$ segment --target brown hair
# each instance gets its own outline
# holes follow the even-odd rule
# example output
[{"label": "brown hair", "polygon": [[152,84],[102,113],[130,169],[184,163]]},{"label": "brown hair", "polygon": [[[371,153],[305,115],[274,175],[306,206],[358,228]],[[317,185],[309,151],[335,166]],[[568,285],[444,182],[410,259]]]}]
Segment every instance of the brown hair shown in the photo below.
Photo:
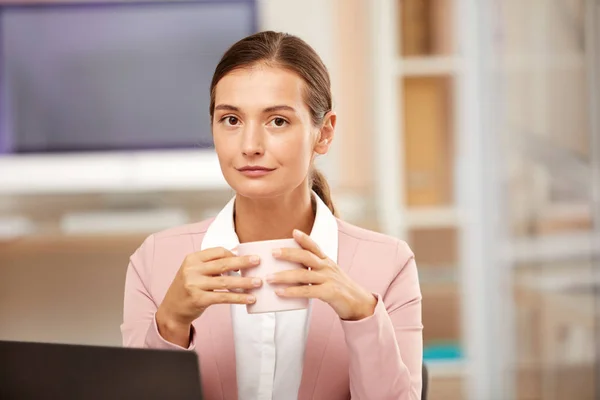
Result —
[{"label": "brown hair", "polygon": [[[314,49],[301,39],[289,34],[270,31],[264,31],[252,35],[238,41],[227,50],[216,67],[210,87],[210,111],[211,121],[214,114],[216,85],[222,78],[235,69],[250,67],[258,63],[264,63],[285,68],[299,75],[306,83],[305,100],[310,112],[313,125],[319,126],[328,112],[332,110],[332,99],[330,78],[326,67]],[[311,167],[309,186],[323,201],[335,216],[336,212],[331,196],[330,188],[323,174],[315,168]]]}]

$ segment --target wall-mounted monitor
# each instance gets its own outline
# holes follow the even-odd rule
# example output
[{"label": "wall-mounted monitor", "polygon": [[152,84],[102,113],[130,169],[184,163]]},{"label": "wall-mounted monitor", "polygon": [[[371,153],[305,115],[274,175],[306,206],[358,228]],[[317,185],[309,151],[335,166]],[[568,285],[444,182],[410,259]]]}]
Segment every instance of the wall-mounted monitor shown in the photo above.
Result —
[{"label": "wall-mounted monitor", "polygon": [[212,147],[209,113],[209,84],[217,62],[230,44],[256,31],[256,5],[254,1],[213,0],[177,1],[166,1],[38,4],[0,6],[0,153],[60,152],[205,147]]}]

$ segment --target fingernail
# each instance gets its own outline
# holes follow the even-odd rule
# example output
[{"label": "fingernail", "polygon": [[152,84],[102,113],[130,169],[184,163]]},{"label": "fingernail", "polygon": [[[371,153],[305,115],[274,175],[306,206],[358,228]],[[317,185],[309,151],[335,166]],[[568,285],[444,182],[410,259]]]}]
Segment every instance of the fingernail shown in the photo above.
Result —
[{"label": "fingernail", "polygon": [[251,304],[255,302],[256,300],[254,296],[248,296],[247,299],[247,303]]},{"label": "fingernail", "polygon": [[273,249],[272,251],[272,255],[275,257],[277,257],[281,256],[282,252],[281,249]]},{"label": "fingernail", "polygon": [[262,285],[262,280],[258,278],[254,278],[252,281],[253,286],[258,287]]},{"label": "fingernail", "polygon": [[273,274],[269,274],[271,275],[266,276],[266,281],[269,282],[273,282],[275,278],[275,275]]},{"label": "fingernail", "polygon": [[301,237],[303,234],[303,232],[297,229],[294,229],[293,234],[296,237]]},{"label": "fingernail", "polygon": [[284,293],[284,289],[278,288],[280,289],[276,289],[275,292],[278,295],[283,295]]},{"label": "fingernail", "polygon": [[254,255],[252,256],[250,256],[249,259],[252,264],[258,264],[260,260],[260,258],[258,256]]}]

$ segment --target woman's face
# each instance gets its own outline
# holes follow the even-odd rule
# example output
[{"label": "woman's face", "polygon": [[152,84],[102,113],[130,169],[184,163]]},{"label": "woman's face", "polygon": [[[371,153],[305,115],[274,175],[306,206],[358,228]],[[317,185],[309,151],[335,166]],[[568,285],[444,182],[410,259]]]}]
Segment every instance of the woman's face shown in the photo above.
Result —
[{"label": "woman's face", "polygon": [[326,117],[323,126],[316,127],[312,124],[309,110],[303,99],[304,81],[298,75],[286,69],[261,65],[251,67],[232,71],[220,80],[215,89],[215,105],[213,121],[213,137],[221,169],[228,184],[241,196],[253,198],[267,198],[286,194],[306,183],[309,170],[315,152],[325,154],[332,140],[335,115],[331,114]]}]

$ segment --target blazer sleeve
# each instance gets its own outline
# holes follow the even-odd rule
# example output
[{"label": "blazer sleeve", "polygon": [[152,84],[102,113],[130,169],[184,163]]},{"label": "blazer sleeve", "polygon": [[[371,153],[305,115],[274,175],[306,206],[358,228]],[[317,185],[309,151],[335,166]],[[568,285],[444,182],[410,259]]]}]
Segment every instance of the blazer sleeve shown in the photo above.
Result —
[{"label": "blazer sleeve", "polygon": [[173,350],[193,350],[195,346],[195,332],[192,326],[190,346],[186,349],[167,341],[160,336],[155,317],[158,306],[149,289],[152,273],[155,244],[154,236],[149,236],[130,258],[125,281],[124,303],[123,322],[121,326],[121,330],[124,347],[134,347]]},{"label": "blazer sleeve", "polygon": [[349,351],[350,392],[353,400],[379,399],[384,400],[420,400],[422,387],[422,357],[423,349],[421,309],[421,294],[415,260],[412,252],[404,242],[399,242],[395,260],[397,273],[383,296],[375,294],[378,300],[373,315],[360,321],[341,321]]}]

